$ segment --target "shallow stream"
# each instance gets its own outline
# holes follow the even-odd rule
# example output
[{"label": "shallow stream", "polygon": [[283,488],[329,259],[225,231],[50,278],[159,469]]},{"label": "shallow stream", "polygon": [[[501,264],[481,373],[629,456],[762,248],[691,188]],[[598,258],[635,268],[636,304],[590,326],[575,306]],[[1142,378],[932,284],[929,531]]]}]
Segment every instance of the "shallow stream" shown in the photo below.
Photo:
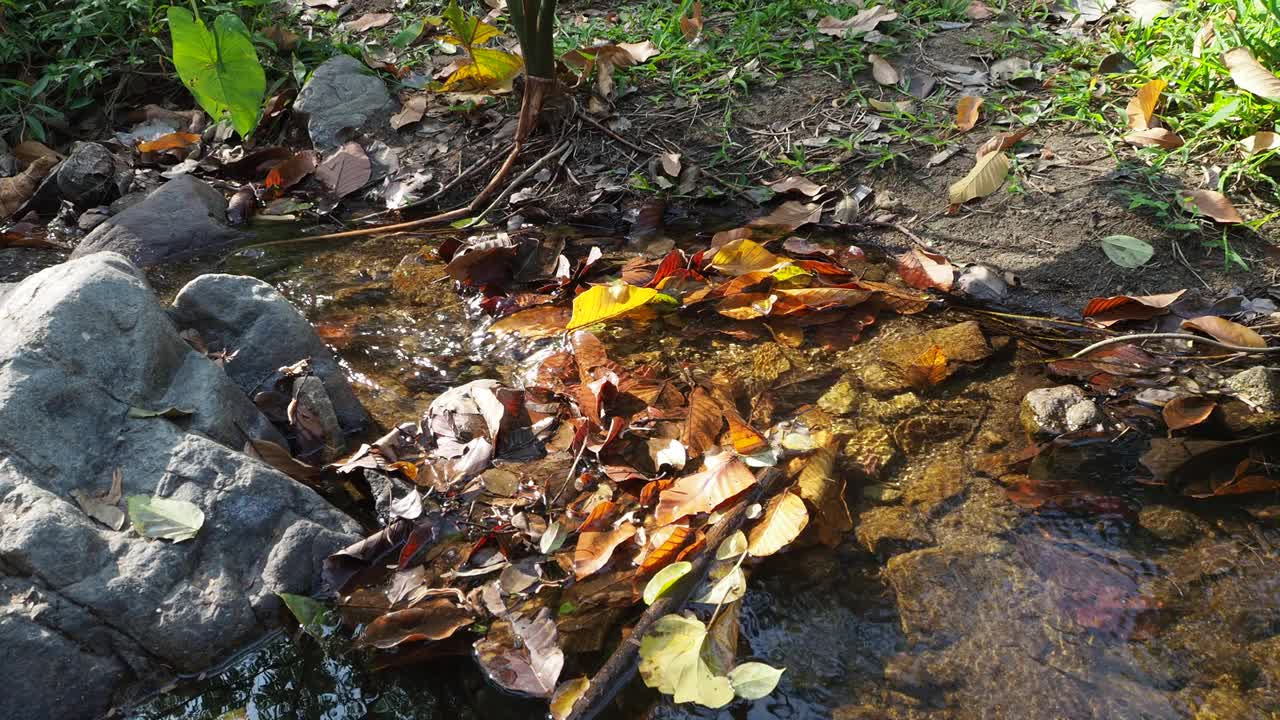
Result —
[{"label": "shallow stream", "polygon": [[[685,332],[670,326],[618,331],[609,341],[611,357],[696,370],[729,369],[754,392],[772,392],[779,410],[823,400],[852,440],[846,455],[878,457],[886,468],[877,482],[850,475],[847,493],[856,528],[833,550],[814,544],[771,557],[753,570],[744,606],[741,653],[788,668],[776,693],[765,699],[712,712],[673,706],[636,683],[623,697],[616,718],[1088,718],[1265,718],[1280,713],[1280,532],[1229,501],[1195,501],[1134,482],[1145,441],[1138,433],[1044,452],[1016,474],[1001,470],[1028,442],[1018,419],[1019,401],[1029,389],[1049,385],[1035,356],[1013,343],[994,340],[995,354],[925,394],[883,381],[883,357],[929,330],[975,319],[955,310],[908,317],[886,316],[852,349],[836,352]],[[481,377],[514,378],[532,345],[496,341],[432,258],[432,238],[398,237],[323,248],[268,249],[232,257],[224,271],[256,275],[274,284],[303,309],[345,361],[366,406],[384,426],[413,419],[444,389]],[[282,634],[220,673],[161,695],[129,716],[151,720],[210,718],[537,718],[546,705],[510,697],[489,684],[466,657],[381,672],[372,671],[362,653]],[[839,377],[847,392],[830,394]]]}]

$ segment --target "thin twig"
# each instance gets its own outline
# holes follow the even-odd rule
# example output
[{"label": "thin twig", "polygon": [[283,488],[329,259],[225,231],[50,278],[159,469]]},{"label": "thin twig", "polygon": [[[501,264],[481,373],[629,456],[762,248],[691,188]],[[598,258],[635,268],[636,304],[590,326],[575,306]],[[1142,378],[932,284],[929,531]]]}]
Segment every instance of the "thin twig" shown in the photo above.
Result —
[{"label": "thin twig", "polygon": [[494,210],[506,200],[520,184],[536,173],[546,165],[564,155],[572,146],[571,141],[564,141],[542,157],[513,180],[479,216],[483,217]]},{"label": "thin twig", "polygon": [[1188,333],[1140,333],[1109,338],[1088,346],[1070,356],[1069,359],[1077,359],[1101,348],[1116,344],[1140,340],[1157,339],[1175,339],[1206,344],[1244,354],[1262,354],[1280,352],[1280,347],[1268,347],[1260,348],[1234,345]]},{"label": "thin twig", "polygon": [[501,152],[496,152],[476,163],[455,177],[432,194],[398,208],[390,208],[353,218],[351,222],[360,222],[389,213],[416,208],[432,201],[451,190],[468,177],[492,164],[510,153],[510,144],[501,148]]},{"label": "thin twig", "polygon": [[869,226],[893,229],[901,233],[922,248],[930,252],[937,252],[934,248],[916,235],[911,231],[899,223],[885,222],[876,222],[872,221],[867,223]]}]

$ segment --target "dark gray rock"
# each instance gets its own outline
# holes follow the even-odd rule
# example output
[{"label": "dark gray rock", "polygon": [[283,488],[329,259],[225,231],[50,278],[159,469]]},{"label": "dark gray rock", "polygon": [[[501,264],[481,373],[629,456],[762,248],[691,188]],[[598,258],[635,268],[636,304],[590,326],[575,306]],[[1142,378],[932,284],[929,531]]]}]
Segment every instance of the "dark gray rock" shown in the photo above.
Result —
[{"label": "dark gray rock", "polygon": [[226,202],[220,192],[198,179],[183,174],[165,184],[141,202],[113,216],[93,230],[72,253],[72,259],[103,251],[119,252],[139,266],[148,267],[164,262],[189,258],[200,253],[228,247],[237,241],[242,235],[225,224]]},{"label": "dark gray rock", "polygon": [[1055,436],[1088,428],[1102,423],[1105,418],[1095,403],[1089,399],[1081,388],[1073,385],[1064,385],[1055,387],[1033,390],[1024,397],[1021,407],[1021,421],[1028,434],[1034,437]]},{"label": "dark gray rock", "polygon": [[294,109],[308,116],[308,130],[314,146],[319,151],[329,151],[341,145],[340,133],[345,129],[361,129],[373,119],[389,113],[391,108],[391,97],[383,81],[357,59],[347,55],[337,55],[318,66],[294,103]]},{"label": "dark gray rock", "polygon": [[228,375],[246,393],[253,397],[280,368],[308,358],[313,373],[323,380],[325,389],[343,429],[351,433],[367,424],[367,415],[351,388],[336,357],[317,335],[305,317],[272,286],[255,278],[222,274],[209,274],[197,278],[186,285],[174,299],[171,313],[180,327],[197,330],[211,350],[242,350],[224,366]]},{"label": "dark gray rock", "polygon": [[77,207],[83,209],[110,202],[118,195],[117,180],[118,169],[116,159],[104,145],[91,142],[81,142],[76,144],[68,157],[58,167],[56,173],[57,186],[62,198],[71,202]]},{"label": "dark gray rock", "polygon": [[[171,672],[197,672],[228,656],[278,622],[280,607],[276,592],[312,593],[320,590],[320,564],[325,556],[355,539],[360,528],[308,488],[239,451],[249,435],[283,443],[283,439],[219,367],[182,339],[140,272],[117,254],[101,253],[43,270],[12,289],[0,304],[0,608],[0,718],[93,718],[128,698],[131,689],[167,680]],[[72,489],[96,495],[107,491],[114,470],[121,469],[125,496],[153,495],[190,501],[203,510],[206,522],[193,540],[181,543],[144,539],[127,528],[117,532],[88,517],[71,498]],[[130,407],[156,410],[171,406],[195,411],[186,419],[129,418]]]}]

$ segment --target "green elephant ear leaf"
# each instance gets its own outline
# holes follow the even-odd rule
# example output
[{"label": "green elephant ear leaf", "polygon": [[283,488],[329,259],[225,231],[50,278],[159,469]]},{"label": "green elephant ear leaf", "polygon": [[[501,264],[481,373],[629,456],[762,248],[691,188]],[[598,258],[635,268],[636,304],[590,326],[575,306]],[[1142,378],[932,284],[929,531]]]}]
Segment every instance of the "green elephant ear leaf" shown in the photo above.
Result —
[{"label": "green elephant ear leaf", "polygon": [[228,113],[235,129],[244,138],[256,128],[266,91],[265,72],[257,56],[249,31],[236,15],[224,14],[217,17],[212,31],[186,8],[172,6],[167,10],[173,44],[173,61],[180,78],[202,108],[216,120]]}]

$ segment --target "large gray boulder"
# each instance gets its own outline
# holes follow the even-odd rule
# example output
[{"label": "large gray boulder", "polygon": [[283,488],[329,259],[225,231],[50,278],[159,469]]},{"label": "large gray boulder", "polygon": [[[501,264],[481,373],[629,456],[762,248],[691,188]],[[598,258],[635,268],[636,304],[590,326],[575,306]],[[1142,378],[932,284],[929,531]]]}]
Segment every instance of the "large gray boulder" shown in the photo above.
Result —
[{"label": "large gray boulder", "polygon": [[[281,617],[277,592],[319,592],[322,559],[357,538],[360,528],[310,489],[238,451],[249,437],[283,440],[221,368],[186,343],[138,270],[117,254],[101,253],[46,269],[17,285],[0,303],[0,659],[0,718],[94,718],[138,689],[167,679],[174,672],[195,672],[210,666],[266,632]],[[196,538],[180,543],[143,538],[126,527],[118,532],[84,514],[71,493],[104,494],[117,468],[123,479],[123,494],[167,497],[195,503],[206,515]],[[168,406],[195,411],[186,418],[130,418],[130,407],[158,411]]]},{"label": "large gray boulder", "polygon": [[305,317],[271,285],[252,277],[221,274],[208,274],[196,278],[181,289],[173,301],[171,314],[180,327],[197,331],[210,350],[240,351],[224,366],[228,375],[249,397],[266,388],[278,369],[307,358],[314,374],[321,378],[341,427],[349,433],[363,428],[368,421],[367,414],[352,390],[336,357],[317,335]]},{"label": "large gray boulder", "polygon": [[119,252],[135,264],[145,268],[164,262],[185,259],[201,253],[228,247],[243,236],[225,223],[226,202],[221,193],[203,181],[183,174],[166,183],[141,202],[106,220],[86,236],[72,253],[72,259],[103,251]]},{"label": "large gray boulder", "polygon": [[318,66],[294,103],[294,110],[307,115],[309,134],[316,149],[322,151],[334,149],[342,144],[340,133],[346,129],[361,129],[372,120],[391,111],[391,96],[382,80],[360,61],[348,55],[337,55]]}]

